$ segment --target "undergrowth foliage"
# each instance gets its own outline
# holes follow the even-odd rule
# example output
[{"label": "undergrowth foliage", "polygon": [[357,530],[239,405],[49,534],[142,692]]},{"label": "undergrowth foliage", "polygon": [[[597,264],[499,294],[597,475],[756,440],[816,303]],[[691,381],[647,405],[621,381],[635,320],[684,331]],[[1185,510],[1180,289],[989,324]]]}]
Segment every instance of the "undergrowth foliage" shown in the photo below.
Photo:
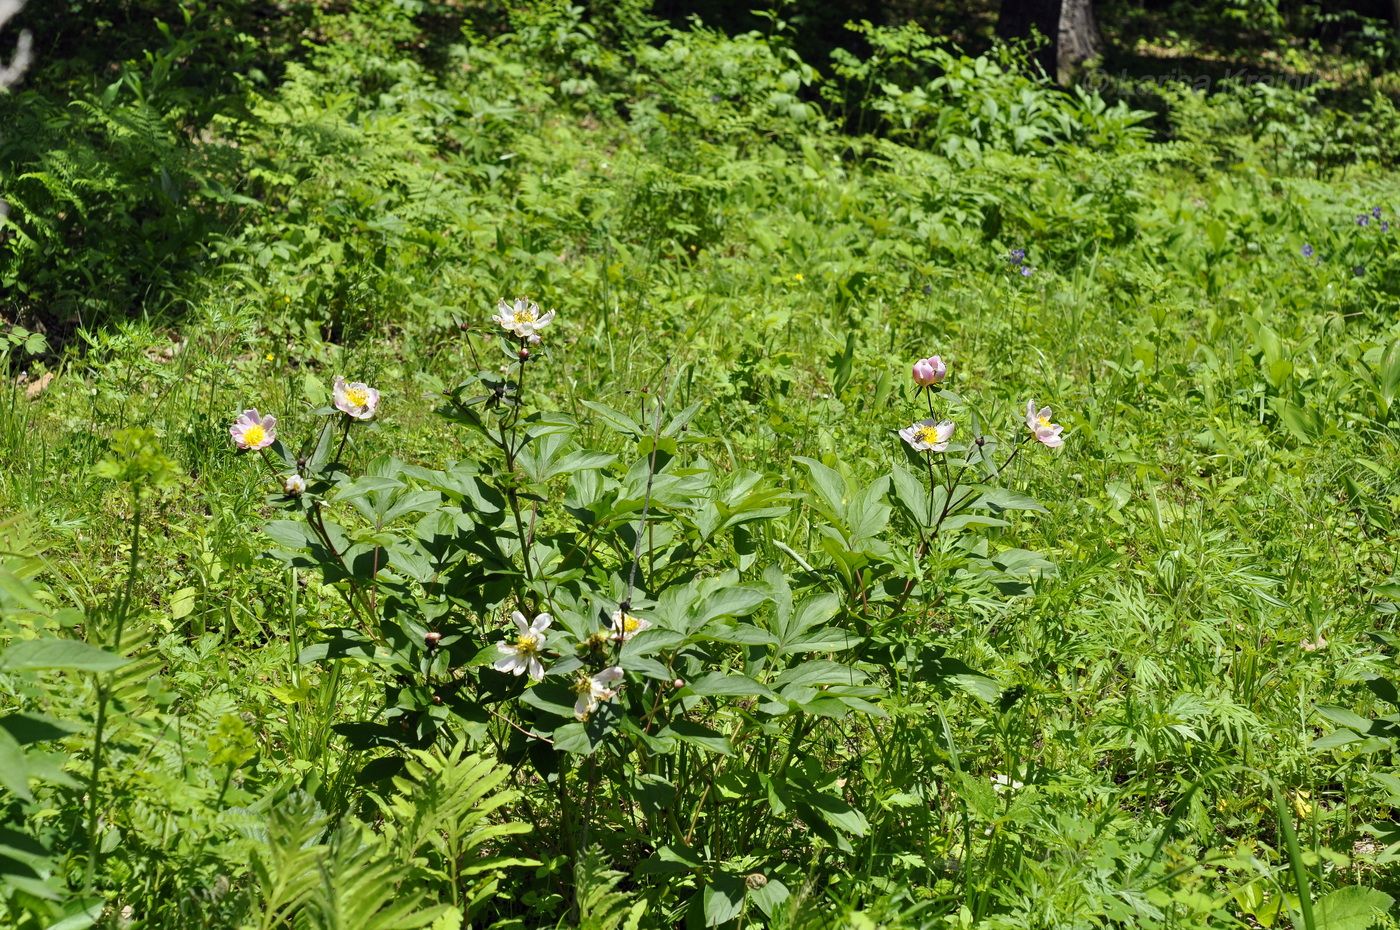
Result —
[{"label": "undergrowth foliage", "polygon": [[[745,34],[654,19],[650,4],[380,2],[259,6],[205,0],[170,15],[157,4],[70,4],[95,18],[24,19],[39,57],[0,105],[0,373],[0,923],[18,928],[723,928],[1365,928],[1396,925],[1395,564],[1400,352],[1393,83],[1158,87],[1151,104],[1044,85],[1012,48],[971,55],[911,25],[850,24],[850,50],[804,59],[801,11],[780,6]],[[1240,21],[1274,22],[1277,3],[1230,3]]]}]

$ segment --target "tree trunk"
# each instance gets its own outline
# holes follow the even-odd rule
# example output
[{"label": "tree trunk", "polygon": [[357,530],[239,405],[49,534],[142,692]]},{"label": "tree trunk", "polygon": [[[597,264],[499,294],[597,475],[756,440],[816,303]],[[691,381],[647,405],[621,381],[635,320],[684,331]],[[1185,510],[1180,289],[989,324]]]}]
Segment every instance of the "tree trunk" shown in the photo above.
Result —
[{"label": "tree trunk", "polygon": [[997,28],[998,35],[1004,38],[1029,38],[1033,29],[1048,40],[1036,53],[1036,60],[1047,74],[1059,82],[1065,82],[1079,65],[1101,53],[1101,40],[1093,13],[1092,0],[1003,0]]},{"label": "tree trunk", "polygon": [[1102,56],[1102,42],[1094,15],[1092,0],[1064,0],[1059,27],[1059,35],[1056,78],[1063,83],[1088,60]]}]

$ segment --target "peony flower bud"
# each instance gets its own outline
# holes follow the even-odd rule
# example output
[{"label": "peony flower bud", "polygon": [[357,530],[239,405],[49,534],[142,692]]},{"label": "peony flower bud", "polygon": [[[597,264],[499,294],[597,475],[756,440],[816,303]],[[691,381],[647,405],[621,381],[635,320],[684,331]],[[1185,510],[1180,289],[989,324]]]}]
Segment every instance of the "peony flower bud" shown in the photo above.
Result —
[{"label": "peony flower bud", "polygon": [[928,387],[939,383],[946,377],[947,369],[945,363],[937,355],[918,360],[912,366],[912,378],[919,387]]},{"label": "peony flower bud", "polygon": [[286,494],[292,496],[296,496],[301,494],[305,491],[306,483],[303,477],[298,474],[294,474],[287,477],[285,481],[284,488]]}]

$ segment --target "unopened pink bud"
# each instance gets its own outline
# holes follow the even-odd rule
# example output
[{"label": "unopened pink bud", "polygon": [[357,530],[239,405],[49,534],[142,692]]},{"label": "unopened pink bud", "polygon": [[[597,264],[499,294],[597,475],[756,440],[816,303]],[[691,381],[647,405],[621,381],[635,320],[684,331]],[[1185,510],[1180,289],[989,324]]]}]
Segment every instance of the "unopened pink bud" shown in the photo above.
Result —
[{"label": "unopened pink bud", "polygon": [[923,387],[931,386],[940,382],[946,377],[947,369],[945,363],[937,355],[918,360],[913,364],[912,373],[913,379],[918,386]]}]

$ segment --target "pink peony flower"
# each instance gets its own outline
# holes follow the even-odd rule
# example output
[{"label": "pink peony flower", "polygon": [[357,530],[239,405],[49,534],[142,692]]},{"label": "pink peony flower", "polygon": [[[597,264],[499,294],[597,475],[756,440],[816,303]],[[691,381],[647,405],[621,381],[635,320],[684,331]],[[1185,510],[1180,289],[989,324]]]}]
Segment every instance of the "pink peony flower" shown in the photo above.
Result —
[{"label": "pink peony flower", "polygon": [[912,373],[913,379],[919,387],[929,387],[940,382],[946,377],[947,369],[945,364],[938,355],[918,360],[913,364]]},{"label": "pink peony flower", "polygon": [[244,411],[233,423],[229,429],[232,440],[240,450],[257,451],[272,445],[276,437],[276,417],[269,415],[263,417],[255,407]]},{"label": "pink peony flower", "polygon": [[1035,439],[1050,448],[1057,449],[1063,446],[1062,426],[1051,422],[1052,409],[1047,406],[1037,410],[1034,400],[1027,401],[1026,416],[1026,424]]},{"label": "pink peony flower", "polygon": [[366,420],[373,417],[378,407],[380,396],[378,391],[361,382],[346,382],[343,377],[337,375],[333,386],[334,406],[354,419]]}]

